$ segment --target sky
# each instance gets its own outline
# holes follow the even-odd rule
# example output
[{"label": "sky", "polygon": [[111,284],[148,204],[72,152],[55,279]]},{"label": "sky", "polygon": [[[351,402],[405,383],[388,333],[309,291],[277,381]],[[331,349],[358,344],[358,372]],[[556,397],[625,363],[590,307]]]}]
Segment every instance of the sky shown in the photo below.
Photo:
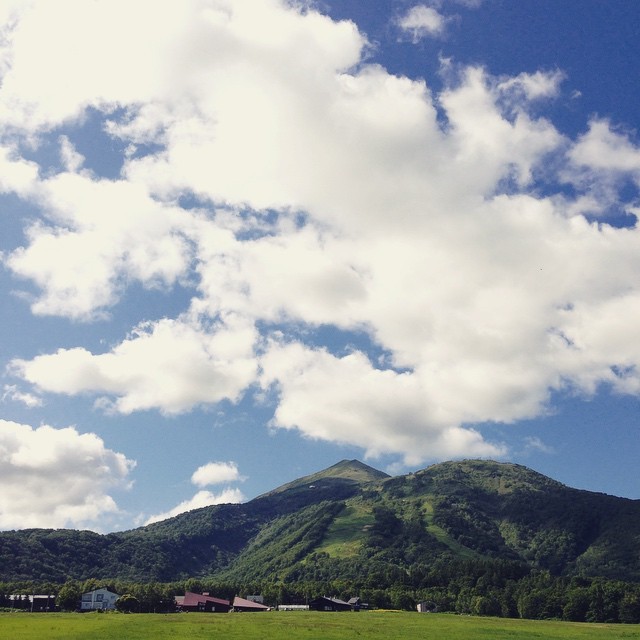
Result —
[{"label": "sky", "polygon": [[130,529],[205,505],[246,501],[289,481],[353,457],[394,475],[446,460],[481,458],[520,463],[577,488],[640,500],[640,229],[639,3],[634,0],[376,0],[93,0],[3,0],[0,14],[0,529],[85,528],[103,532]]}]

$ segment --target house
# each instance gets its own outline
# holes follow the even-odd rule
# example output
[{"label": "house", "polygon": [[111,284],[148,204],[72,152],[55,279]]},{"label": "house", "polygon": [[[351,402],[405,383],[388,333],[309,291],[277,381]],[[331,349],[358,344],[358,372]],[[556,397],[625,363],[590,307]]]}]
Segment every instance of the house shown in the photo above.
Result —
[{"label": "house", "polygon": [[438,611],[438,607],[434,602],[430,601],[422,601],[417,604],[416,608],[419,613],[434,613]]},{"label": "house", "polygon": [[119,596],[119,595],[104,588],[102,588],[82,594],[80,606],[80,611],[103,610],[111,610],[115,609],[115,603]]},{"label": "house", "polygon": [[6,596],[6,604],[12,608],[27,610],[33,612],[52,612],[57,610],[55,595],[37,595],[39,594],[27,595],[14,594]]},{"label": "house", "polygon": [[246,600],[259,603],[264,605],[264,597],[261,595],[246,595]]},{"label": "house", "polygon": [[360,597],[353,597],[349,599],[348,603],[352,608],[353,611],[358,611],[362,610],[369,609],[369,604],[362,602]]},{"label": "house", "polygon": [[229,612],[231,606],[230,601],[210,596],[208,593],[199,594],[191,592],[186,592],[184,596],[176,596],[175,599],[176,606],[179,611],[189,612],[199,612],[225,613]]},{"label": "house", "polygon": [[349,603],[336,598],[331,598],[323,596],[310,601],[309,604],[309,609],[313,611],[351,611],[352,607]]},{"label": "house", "polygon": [[253,600],[245,599],[235,596],[233,603],[233,611],[240,612],[250,612],[269,611],[270,608],[259,602]]},{"label": "house", "polygon": [[31,611],[36,612],[44,612],[55,611],[57,610],[56,601],[56,596],[54,595],[35,594],[30,596],[31,604]]}]

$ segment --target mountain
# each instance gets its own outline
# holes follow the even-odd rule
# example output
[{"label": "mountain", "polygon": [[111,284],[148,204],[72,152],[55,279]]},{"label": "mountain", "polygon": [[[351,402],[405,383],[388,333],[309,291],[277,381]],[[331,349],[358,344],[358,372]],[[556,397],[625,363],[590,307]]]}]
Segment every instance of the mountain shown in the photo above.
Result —
[{"label": "mountain", "polygon": [[356,460],[345,460],[327,469],[283,485],[244,504],[210,506],[130,531],[102,535],[87,531],[33,529],[0,533],[0,581],[35,580],[59,582],[91,578],[168,582],[194,577],[212,577],[230,581],[318,582],[342,578],[384,587],[397,581],[418,580],[435,566],[453,562],[475,561],[513,564],[525,570],[544,569],[555,575],[594,576],[640,582],[640,501],[573,489],[525,467],[513,464],[474,460],[438,464],[408,475],[391,477]]},{"label": "mountain", "polygon": [[336,482],[360,485],[386,479],[390,477],[389,475],[373,468],[357,460],[344,460],[324,470],[293,481],[282,486],[264,495],[272,495],[283,492],[302,487],[312,487],[317,488],[323,486],[330,486]]}]

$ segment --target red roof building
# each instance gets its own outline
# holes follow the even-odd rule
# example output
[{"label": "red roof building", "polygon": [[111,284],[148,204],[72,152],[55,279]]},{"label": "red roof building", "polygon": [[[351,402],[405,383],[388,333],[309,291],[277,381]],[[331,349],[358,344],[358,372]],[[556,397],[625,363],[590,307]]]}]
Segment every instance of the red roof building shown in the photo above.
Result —
[{"label": "red roof building", "polygon": [[233,610],[241,612],[249,612],[268,611],[270,608],[261,603],[250,600],[245,599],[235,596],[233,603]]},{"label": "red roof building", "polygon": [[177,596],[175,600],[177,608],[182,611],[222,613],[228,613],[231,606],[230,601],[210,596],[208,593],[203,594],[199,594],[191,592],[186,592],[184,596]]}]

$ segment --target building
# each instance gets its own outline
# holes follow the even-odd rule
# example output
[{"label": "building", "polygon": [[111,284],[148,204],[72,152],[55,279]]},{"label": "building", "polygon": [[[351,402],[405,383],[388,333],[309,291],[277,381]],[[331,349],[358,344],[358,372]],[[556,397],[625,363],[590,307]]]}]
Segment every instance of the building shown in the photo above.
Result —
[{"label": "building", "polygon": [[119,596],[119,595],[110,591],[105,588],[102,588],[82,594],[80,606],[80,611],[103,610],[111,610],[115,609],[115,603]]},{"label": "building", "polygon": [[264,597],[261,595],[246,595],[246,600],[259,603],[264,605]]},{"label": "building", "polygon": [[362,610],[369,609],[369,604],[362,602],[360,597],[353,597],[349,599],[348,603],[352,608],[353,611],[358,611]]},{"label": "building", "polygon": [[191,592],[186,592],[184,596],[175,596],[176,607],[179,611],[190,612],[228,613],[231,607],[230,601],[210,596],[208,593],[199,594]]},{"label": "building", "polygon": [[309,601],[309,609],[313,611],[351,611],[352,607],[349,603],[336,598],[322,597]]},{"label": "building", "polygon": [[35,594],[30,596],[31,604],[31,611],[36,612],[42,612],[57,611],[56,600],[56,595]]},{"label": "building", "polygon": [[253,600],[245,599],[235,596],[233,603],[233,611],[240,612],[250,612],[269,611],[270,608],[259,602]]},{"label": "building", "polygon": [[295,604],[281,604],[276,608],[280,611],[309,611],[309,605]]},{"label": "building", "polygon": [[433,613],[437,612],[438,608],[434,602],[428,601],[422,601],[417,604],[416,608],[419,613]]},{"label": "building", "polygon": [[20,609],[33,612],[50,612],[57,611],[56,600],[56,595],[42,595],[36,594],[24,595],[16,594],[6,596],[6,602],[2,602],[2,606],[7,606],[16,609]]}]

